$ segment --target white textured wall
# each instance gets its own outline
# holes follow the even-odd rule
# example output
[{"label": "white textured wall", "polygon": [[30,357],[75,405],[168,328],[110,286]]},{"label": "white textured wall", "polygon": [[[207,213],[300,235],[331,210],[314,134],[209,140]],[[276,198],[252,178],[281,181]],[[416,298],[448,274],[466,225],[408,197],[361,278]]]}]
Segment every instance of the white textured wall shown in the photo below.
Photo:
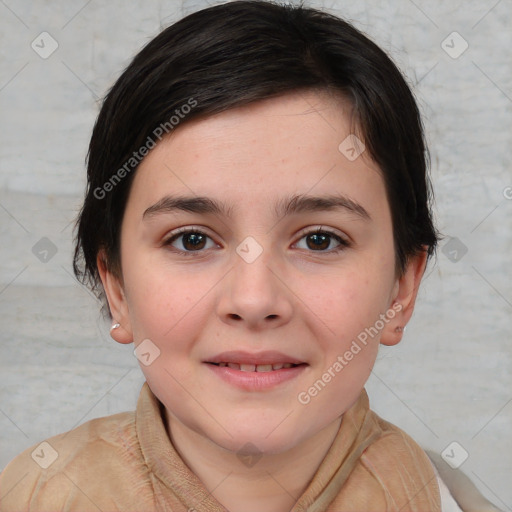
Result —
[{"label": "white textured wall", "polygon": [[[447,237],[423,286],[414,317],[400,346],[382,349],[368,388],[374,410],[400,426],[425,446],[441,452],[455,440],[470,454],[462,467],[483,492],[504,510],[512,510],[512,339],[512,270],[512,163],[512,1],[373,0],[369,1],[327,0],[323,3],[306,2],[345,16],[390,52],[414,87],[424,113],[432,155],[438,226]],[[134,408],[143,377],[130,346],[121,346],[110,339],[94,299],[73,280],[71,269],[71,225],[84,189],[84,159],[91,130],[98,111],[98,101],[133,56],[162,27],[206,3],[175,0],[134,2],[7,0],[0,2],[0,252],[0,469],[22,449],[92,418]],[[46,60],[31,48],[32,40],[41,47],[39,34],[46,30],[59,46]],[[32,247],[49,250],[47,263],[37,258]],[[465,41],[453,35],[442,43],[454,30],[470,45],[457,59]],[[46,52],[53,42],[45,38]]]}]

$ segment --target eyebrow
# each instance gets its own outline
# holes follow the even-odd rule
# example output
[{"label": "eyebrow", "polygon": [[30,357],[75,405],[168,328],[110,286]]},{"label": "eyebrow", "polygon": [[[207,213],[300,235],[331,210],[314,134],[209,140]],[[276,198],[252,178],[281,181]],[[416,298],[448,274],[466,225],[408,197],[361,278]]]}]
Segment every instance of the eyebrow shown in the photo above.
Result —
[{"label": "eyebrow", "polygon": [[[343,210],[356,215],[362,219],[369,221],[371,217],[365,208],[358,203],[343,195],[308,196],[304,195],[294,195],[280,200],[274,206],[274,213],[277,218],[300,213]],[[232,220],[234,211],[233,207],[228,207],[224,202],[201,196],[192,197],[186,196],[175,196],[167,195],[145,210],[142,217],[146,220],[157,215],[182,211],[201,214],[212,214],[226,217]]]}]

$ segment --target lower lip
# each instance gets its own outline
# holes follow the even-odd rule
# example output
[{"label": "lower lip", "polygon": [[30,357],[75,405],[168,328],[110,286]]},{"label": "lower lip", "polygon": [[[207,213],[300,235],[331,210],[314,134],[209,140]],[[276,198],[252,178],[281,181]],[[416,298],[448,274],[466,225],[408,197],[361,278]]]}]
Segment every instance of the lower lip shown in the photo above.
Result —
[{"label": "lower lip", "polygon": [[294,367],[264,372],[247,372],[231,368],[226,366],[222,367],[213,364],[205,363],[215,374],[229,384],[247,391],[260,391],[272,389],[280,384],[298,377],[305,369],[307,365],[303,364]]}]

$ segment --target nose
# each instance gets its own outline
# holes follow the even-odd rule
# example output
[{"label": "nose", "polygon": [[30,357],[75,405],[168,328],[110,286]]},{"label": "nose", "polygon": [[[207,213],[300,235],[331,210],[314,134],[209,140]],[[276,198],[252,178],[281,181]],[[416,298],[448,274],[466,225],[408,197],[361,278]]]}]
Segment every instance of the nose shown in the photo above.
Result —
[{"label": "nose", "polygon": [[218,303],[218,313],[222,321],[234,325],[245,324],[246,328],[256,331],[260,331],[269,328],[275,328],[283,325],[290,321],[293,311],[293,293],[283,271],[283,267],[273,264],[270,251],[264,251],[255,261],[249,262],[236,255],[233,269],[228,273],[223,282],[220,292],[221,296]]}]

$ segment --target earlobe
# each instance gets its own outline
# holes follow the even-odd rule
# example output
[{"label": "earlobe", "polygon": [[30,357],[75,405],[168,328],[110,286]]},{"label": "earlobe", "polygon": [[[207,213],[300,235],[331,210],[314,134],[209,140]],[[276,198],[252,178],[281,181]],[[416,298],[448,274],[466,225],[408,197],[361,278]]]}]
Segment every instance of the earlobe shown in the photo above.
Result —
[{"label": "earlobe", "polygon": [[119,322],[114,322],[110,329],[110,335],[116,342],[124,344],[128,344],[132,342],[133,338],[130,332],[123,328]]},{"label": "earlobe", "polygon": [[391,307],[386,314],[386,316],[392,318],[384,328],[381,335],[380,343],[387,346],[397,345],[401,340],[406,328],[402,314],[404,308],[402,304],[396,301],[394,301]]},{"label": "earlobe", "polygon": [[124,344],[133,343],[133,337],[129,315],[128,307],[122,285],[119,280],[108,268],[104,252],[100,251],[97,257],[97,266],[113,320],[110,330],[110,334],[113,339],[118,342]]},{"label": "earlobe", "polygon": [[[384,345],[390,346],[398,344],[401,340],[407,324],[411,318],[414,308],[422,277],[425,270],[427,259],[427,250],[426,248],[415,255],[410,257],[405,270],[401,277],[396,282],[393,291],[392,304],[392,308],[396,313],[392,321],[387,324],[382,333],[380,343]],[[396,307],[397,303],[400,307]]]}]

